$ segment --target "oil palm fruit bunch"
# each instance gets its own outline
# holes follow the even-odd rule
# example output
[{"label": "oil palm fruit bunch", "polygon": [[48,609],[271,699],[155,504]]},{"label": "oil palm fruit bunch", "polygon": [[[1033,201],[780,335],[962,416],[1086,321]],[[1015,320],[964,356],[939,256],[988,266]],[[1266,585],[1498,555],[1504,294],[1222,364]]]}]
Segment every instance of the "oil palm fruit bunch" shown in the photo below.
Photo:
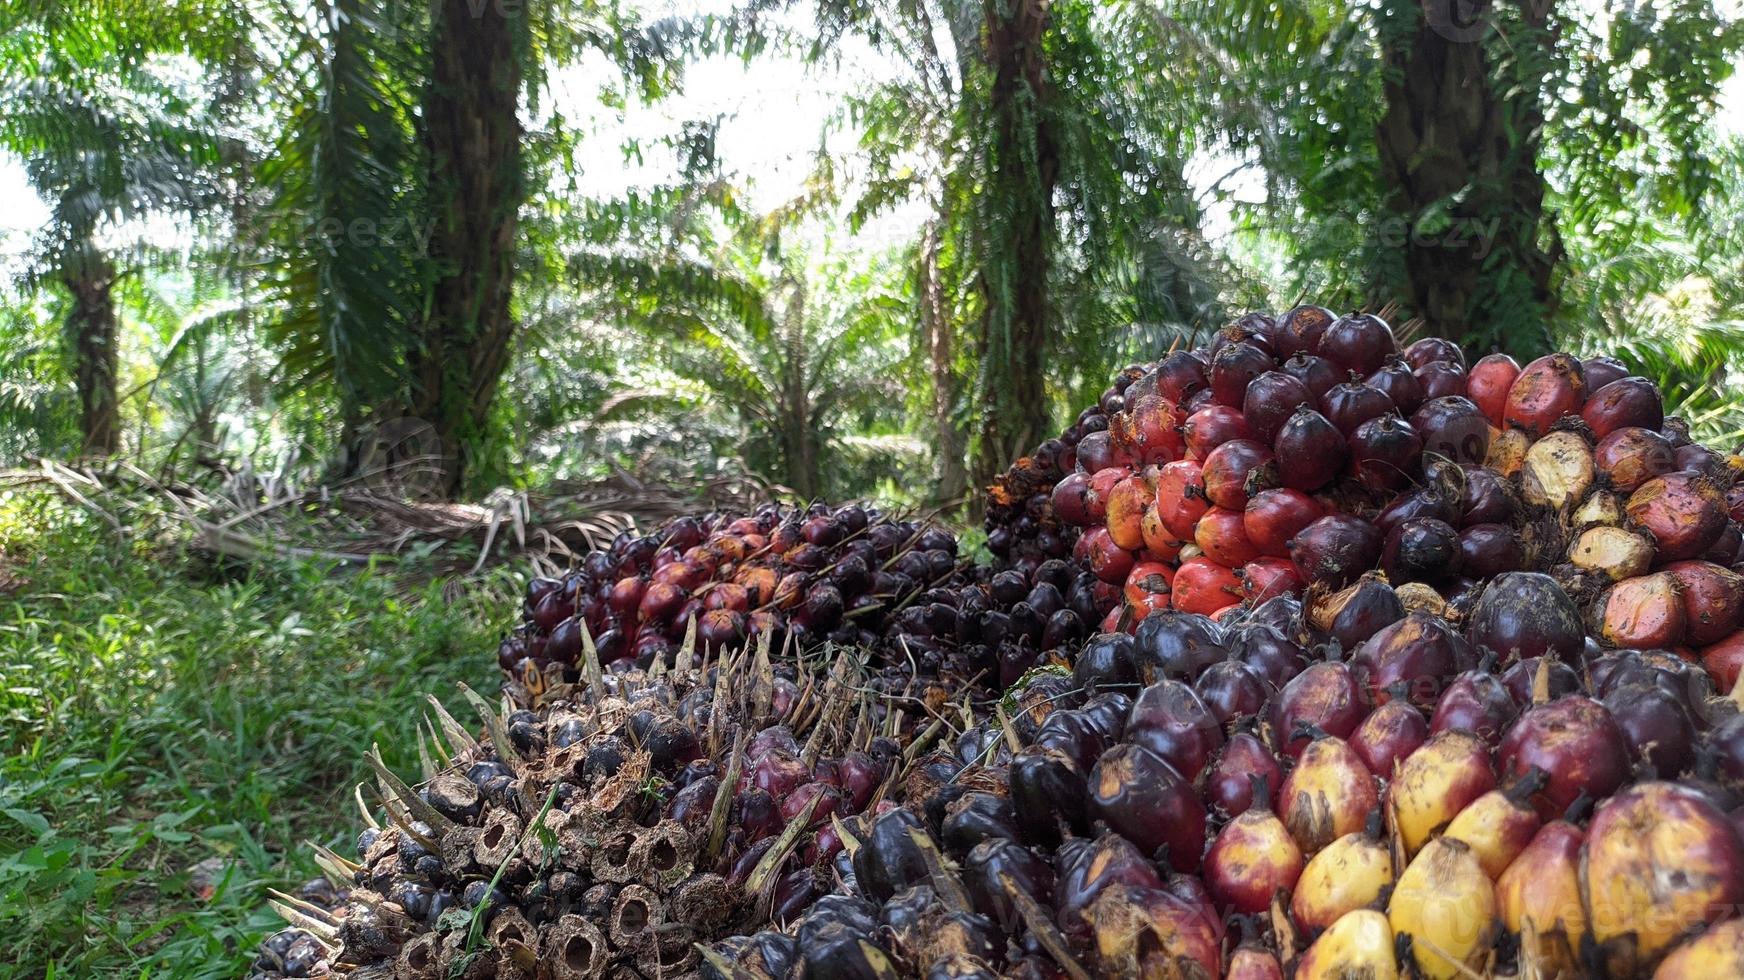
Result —
[{"label": "oil palm fruit bunch", "polygon": [[[251,980],[269,980],[273,978],[300,978],[324,975],[331,971],[330,948],[307,930],[292,925],[265,939],[258,948],[247,976]],[[351,886],[342,878],[337,883],[322,876],[306,882],[292,895],[282,895],[278,904],[287,900],[331,919],[342,917],[351,897]]]},{"label": "oil palm fruit bunch", "polygon": [[1278,316],[1250,313],[1198,350],[1174,352],[1121,389],[1103,438],[1076,447],[1074,470],[1056,482],[1049,504],[1058,520],[1081,528],[1073,559],[1123,594],[1100,626],[1130,629],[1156,609],[1215,615],[1280,594],[1304,594],[1319,625],[1362,612],[1346,607],[1367,573],[1379,572],[1404,607],[1430,610],[1460,621],[1495,577],[1515,570],[1550,573],[1575,600],[1588,631],[1604,646],[1672,650],[1702,659],[1721,686],[1729,690],[1744,662],[1739,566],[1743,560],[1744,458],[1691,443],[1683,421],[1665,416],[1660,392],[1613,359],[1550,354],[1523,366],[1497,353],[1468,364],[1459,345],[1434,337],[1402,347],[1380,317],[1301,306]]},{"label": "oil palm fruit bunch", "polygon": [[697,969],[697,943],[796,920],[836,887],[832,867],[841,854],[844,821],[888,809],[899,770],[946,726],[916,726],[896,707],[874,704],[858,665],[844,654],[818,674],[775,663],[766,642],[686,671],[652,668],[608,673],[592,658],[584,659],[585,686],[533,709],[494,708],[467,690],[482,722],[477,738],[432,700],[437,720],[420,746],[425,778],[414,786],[401,781],[372,751],[378,807],[368,807],[354,859],[320,848],[316,858],[340,892],[331,902],[281,895],[275,906],[295,928],[263,945],[254,969],[260,977],[309,976],[315,970],[351,977],[682,976]]},{"label": "oil palm fruit bunch", "polygon": [[954,537],[942,528],[891,518],[863,505],[789,507],[771,504],[746,517],[720,514],[678,518],[647,535],[620,534],[608,548],[589,553],[563,578],[537,578],[528,584],[520,625],[499,645],[498,662],[509,678],[511,695],[521,706],[534,705],[547,689],[577,681],[584,648],[591,644],[606,672],[646,669],[657,659],[671,666],[691,621],[697,622],[696,656],[769,636],[777,649],[805,653],[829,641],[840,646],[874,650],[888,614],[965,575]]},{"label": "oil palm fruit bunch", "polygon": [[1112,385],[1102,393],[1097,403],[1082,410],[1073,423],[1056,437],[1044,441],[1030,453],[1016,460],[988,486],[983,502],[987,547],[1001,567],[1020,567],[1027,571],[1042,561],[1067,557],[1078,536],[1078,526],[1062,521],[1052,508],[1052,490],[1059,480],[1076,469],[1080,443],[1091,456],[1105,452],[1110,418],[1124,409],[1125,390],[1149,369],[1147,365],[1130,365],[1121,371]]}]

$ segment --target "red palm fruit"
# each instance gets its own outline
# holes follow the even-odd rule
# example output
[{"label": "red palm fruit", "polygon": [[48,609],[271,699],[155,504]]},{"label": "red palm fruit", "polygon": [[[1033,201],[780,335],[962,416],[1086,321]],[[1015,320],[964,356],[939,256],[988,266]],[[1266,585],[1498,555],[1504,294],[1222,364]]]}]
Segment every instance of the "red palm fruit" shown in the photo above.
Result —
[{"label": "red palm fruit", "polygon": [[1090,478],[1090,493],[1087,498],[1092,525],[1106,521],[1108,504],[1116,487],[1134,474],[1128,466],[1112,466],[1094,472]]},{"label": "red palm fruit", "polygon": [[752,607],[764,606],[774,598],[779,581],[779,576],[776,569],[753,565],[742,565],[734,576],[734,581],[746,588],[747,602]]},{"label": "red palm fruit", "polygon": [[1132,475],[1115,484],[1108,494],[1104,521],[1111,539],[1121,548],[1135,551],[1145,546],[1141,524],[1143,515],[1153,502],[1155,491],[1151,481],[1140,475]]},{"label": "red palm fruit", "polygon": [[1090,926],[1097,963],[1102,975],[1139,977],[1190,976],[1217,976],[1222,963],[1221,942],[1216,917],[1207,913],[1203,907],[1164,890],[1137,889],[1118,884],[1105,890],[1083,916]]},{"label": "red palm fruit", "polygon": [[1174,563],[1177,559],[1184,543],[1173,536],[1164,525],[1154,502],[1141,519],[1140,528],[1143,541],[1143,553],[1149,560]]},{"label": "red palm fruit", "polygon": [[1520,934],[1530,922],[1539,940],[1541,963],[1547,976],[1573,975],[1582,938],[1587,934],[1587,918],[1581,895],[1579,876],[1584,835],[1580,828],[1562,819],[1545,823],[1496,880],[1497,907],[1505,928],[1512,934]]},{"label": "red palm fruit", "polygon": [[1283,970],[1276,954],[1261,941],[1256,938],[1245,940],[1231,952],[1227,969],[1223,973],[1224,980],[1284,980]]},{"label": "red palm fruit", "polygon": [[1127,602],[1136,604],[1142,602],[1145,597],[1153,595],[1166,595],[1171,591],[1175,572],[1174,568],[1162,562],[1148,561],[1135,564],[1129,574],[1123,586],[1123,595]]},{"label": "red palm fruit", "polygon": [[1307,386],[1292,376],[1279,371],[1269,371],[1256,378],[1249,384],[1242,403],[1243,415],[1255,440],[1270,444],[1298,406],[1312,405],[1314,400]]},{"label": "red palm fruit", "polygon": [[1239,732],[1231,736],[1205,773],[1205,795],[1210,804],[1228,817],[1238,816],[1251,806],[1255,797],[1256,785],[1264,785],[1269,798],[1275,798],[1283,785],[1284,772],[1277,758],[1258,737],[1248,732]]},{"label": "red palm fruit", "polygon": [[1307,583],[1342,588],[1376,565],[1380,555],[1384,537],[1374,524],[1351,515],[1334,513],[1320,518],[1292,537],[1288,544],[1291,559]]},{"label": "red palm fruit", "polygon": [[1533,572],[1513,572],[1497,577],[1486,587],[1467,620],[1466,637],[1475,648],[1493,651],[1504,663],[1520,658],[1550,655],[1572,664],[1579,663],[1586,636],[1578,608],[1551,576]]},{"label": "red palm fruit", "polygon": [[1675,577],[1680,585],[1685,615],[1684,641],[1691,646],[1709,646],[1733,632],[1744,617],[1744,576],[1711,561],[1681,561],[1666,566],[1665,571]]},{"label": "red palm fruit", "polygon": [[1288,541],[1327,512],[1322,504],[1301,490],[1286,487],[1264,490],[1252,496],[1243,512],[1243,523],[1248,539],[1261,554],[1281,558],[1289,556]]},{"label": "red palm fruit", "polygon": [[1285,360],[1279,369],[1300,381],[1305,385],[1317,403],[1329,390],[1343,381],[1347,376],[1328,360],[1314,355],[1299,353]]},{"label": "red palm fruit", "polygon": [[1468,372],[1467,395],[1480,409],[1493,426],[1503,427],[1509,392],[1521,373],[1520,365],[1506,354],[1497,353],[1488,355],[1478,360]]},{"label": "red palm fruit", "polygon": [[1201,673],[1194,683],[1194,689],[1219,724],[1226,726],[1243,718],[1256,716],[1276,691],[1257,670],[1238,660],[1225,660],[1214,664]]},{"label": "red palm fruit", "polygon": [[1191,687],[1179,680],[1165,679],[1143,689],[1134,700],[1127,719],[1124,737],[1128,742],[1143,746],[1155,753],[1189,781],[1196,780],[1223,742],[1223,732],[1220,721]]},{"label": "red palm fruit", "polygon": [[1212,362],[1209,374],[1210,390],[1216,403],[1227,406],[1240,407],[1250,383],[1256,378],[1273,369],[1275,362],[1271,355],[1254,344],[1244,342],[1228,345],[1218,351]]},{"label": "red palm fruit", "polygon": [[1657,431],[1664,423],[1663,403],[1656,385],[1643,377],[1627,377],[1600,387],[1591,389],[1592,393],[1581,410],[1581,415],[1595,438],[1600,439],[1621,428],[1634,426]]},{"label": "red palm fruit", "polygon": [[1667,439],[1652,429],[1626,426],[1614,429],[1598,441],[1593,452],[1595,468],[1613,488],[1621,493],[1631,493],[1649,480],[1676,470],[1676,452]]},{"label": "red palm fruit", "polygon": [[1589,829],[1582,867],[1583,895],[1592,915],[1591,928],[1601,966],[1609,976],[1644,975],[1681,939],[1718,918],[1733,914],[1744,899],[1744,845],[1724,814],[1700,792],[1670,782],[1651,782],[1630,787],[1598,806]]},{"label": "red palm fruit", "polygon": [[1477,406],[1467,398],[1457,395],[1431,398],[1420,405],[1411,416],[1412,427],[1422,439],[1424,452],[1443,457],[1457,463],[1481,464],[1488,454],[1490,439],[1490,426]]},{"label": "red palm fruit", "polygon": [[1206,557],[1229,568],[1238,567],[1259,556],[1258,551],[1247,537],[1243,521],[1243,511],[1230,510],[1220,507],[1213,507],[1202,516],[1196,527],[1194,540]]},{"label": "red palm fruit", "polygon": [[637,609],[639,621],[651,623],[669,623],[690,596],[684,590],[669,582],[650,582],[644,590]]},{"label": "red palm fruit", "polygon": [[1321,735],[1306,745],[1286,779],[1279,798],[1278,809],[1284,824],[1304,855],[1311,856],[1341,837],[1364,830],[1370,813],[1379,806],[1374,777],[1344,738]]},{"label": "red palm fruit", "polygon": [[1594,630],[1607,645],[1635,649],[1667,648],[1682,643],[1685,624],[1685,611],[1678,579],[1665,571],[1654,574],[1625,579],[1605,591],[1593,608]]},{"label": "red palm fruit", "polygon": [[1544,436],[1555,422],[1565,416],[1579,413],[1586,399],[1587,389],[1580,362],[1567,353],[1554,353],[1534,360],[1523,369],[1510,388],[1503,414],[1503,423],[1521,430],[1534,439]]},{"label": "red palm fruit", "polygon": [[1596,701],[1573,695],[1530,708],[1516,721],[1502,741],[1497,757],[1504,782],[1511,782],[1537,767],[1549,776],[1546,786],[1531,798],[1542,818],[1550,819],[1566,810],[1583,792],[1591,799],[1604,799],[1627,781],[1630,773],[1630,750],[1625,736],[1608,711]]},{"label": "red palm fruit", "polygon": [[1222,907],[1248,916],[1269,910],[1274,898],[1293,889],[1304,865],[1303,853],[1287,827],[1271,809],[1269,792],[1263,779],[1254,776],[1253,804],[1223,827],[1214,840],[1205,858],[1204,878],[1211,895]]},{"label": "red palm fruit", "polygon": [[1496,776],[1490,764],[1490,750],[1483,741],[1470,733],[1451,730],[1433,735],[1416,751],[1399,763],[1389,793],[1396,828],[1408,855],[1414,854],[1470,803],[1496,787]]},{"label": "red palm fruit", "polygon": [[803,601],[808,577],[805,573],[795,571],[783,576],[777,583],[772,601],[775,606],[782,609],[791,609],[797,606]]},{"label": "red palm fruit", "polygon": [[1390,357],[1386,363],[1367,377],[1365,383],[1387,394],[1401,415],[1410,416],[1424,401],[1426,396],[1422,384],[1402,358]]},{"label": "red palm fruit", "polygon": [[1404,350],[1404,359],[1414,368],[1420,368],[1433,363],[1447,363],[1463,369],[1466,363],[1464,353],[1458,344],[1453,341],[1436,337],[1425,337],[1414,342]]},{"label": "red palm fruit", "polygon": [[1187,351],[1175,351],[1164,358],[1152,373],[1154,380],[1153,387],[1156,393],[1172,404],[1184,407],[1189,395],[1206,388],[1208,383],[1205,365]]},{"label": "red palm fruit", "polygon": [[1318,353],[1323,336],[1336,317],[1331,311],[1319,306],[1303,305],[1294,308],[1280,316],[1265,333],[1278,357],[1287,358],[1300,353],[1312,355]]},{"label": "red palm fruit", "polygon": [[1475,658],[1468,643],[1442,618],[1425,612],[1413,612],[1382,629],[1355,651],[1352,662],[1357,674],[1364,680],[1375,703],[1385,703],[1402,684],[1407,698],[1425,711],[1433,710],[1441,694],[1456,676],[1475,666]]},{"label": "red palm fruit", "polygon": [[1251,432],[1240,410],[1231,406],[1213,405],[1199,411],[1188,417],[1182,428],[1185,445],[1202,460],[1219,446],[1233,439],[1251,439]]},{"label": "red palm fruit", "polygon": [[1701,650],[1702,663],[1718,689],[1729,691],[1736,686],[1739,674],[1744,668],[1744,629],[1729,635]]},{"label": "red palm fruit", "polygon": [[1423,443],[1413,428],[1397,415],[1390,413],[1362,423],[1350,437],[1348,444],[1349,473],[1370,490],[1398,489],[1413,482],[1419,472]]},{"label": "red palm fruit", "polygon": [[1277,742],[1281,753],[1291,758],[1299,757],[1312,735],[1302,730],[1304,726],[1311,726],[1329,735],[1343,739],[1353,733],[1368,712],[1368,704],[1355,675],[1346,663],[1327,661],[1312,665],[1288,681],[1271,703],[1269,715],[1273,739]]},{"label": "red palm fruit", "polygon": [[718,649],[739,643],[744,638],[746,622],[743,614],[735,610],[723,609],[706,610],[698,621],[698,638],[707,648]]},{"label": "red palm fruit", "polygon": [[742,612],[749,608],[749,592],[745,586],[731,582],[714,583],[703,595],[705,610],[723,609]]},{"label": "red palm fruit", "polygon": [[1239,439],[1227,442],[1218,448],[1206,459],[1202,473],[1205,494],[1213,504],[1239,512],[1244,509],[1248,498],[1246,483],[1251,473],[1272,461],[1273,455],[1270,449],[1256,441]]},{"label": "red palm fruit", "polygon": [[1118,436],[1135,460],[1135,465],[1152,465],[1178,458],[1184,448],[1179,426],[1181,418],[1160,395],[1145,395],[1136,399],[1118,418],[1120,423]]},{"label": "red palm fruit", "polygon": [[1416,368],[1413,373],[1423,391],[1424,400],[1431,400],[1441,397],[1468,397],[1468,376],[1464,368],[1445,362],[1433,362]]},{"label": "red palm fruit", "polygon": [[1351,746],[1373,775],[1379,778],[1392,780],[1395,764],[1411,754],[1426,741],[1430,733],[1424,714],[1407,700],[1388,700],[1370,713],[1348,739]]},{"label": "red palm fruit", "polygon": [[1158,472],[1154,508],[1164,529],[1177,540],[1192,541],[1197,523],[1211,505],[1206,493],[1201,464],[1188,460],[1179,460],[1164,465]]},{"label": "red palm fruit", "polygon": [[1630,374],[1627,365],[1615,358],[1607,356],[1596,356],[1582,360],[1582,368],[1586,376],[1589,391],[1596,391],[1609,384],[1622,379]]},{"label": "red palm fruit", "polygon": [[1624,506],[1629,519],[1654,537],[1659,560],[1669,562],[1699,557],[1708,550],[1725,529],[1727,518],[1724,495],[1711,478],[1694,472],[1680,471],[1651,479],[1632,493]]},{"label": "red palm fruit", "polygon": [[1199,869],[1205,839],[1206,813],[1191,784],[1157,754],[1138,744],[1123,744],[1110,749],[1099,759],[1090,776],[1090,813],[1137,846],[1142,854],[1154,854],[1166,846],[1168,863],[1176,872],[1191,873]]},{"label": "red palm fruit", "polygon": [[1345,438],[1325,417],[1307,405],[1301,405],[1285,422],[1274,440],[1274,466],[1277,480],[1283,487],[1306,491],[1316,490],[1332,482],[1343,470],[1346,454]]},{"label": "red palm fruit", "polygon": [[1196,557],[1182,564],[1177,571],[1173,587],[1173,608],[1183,612],[1209,615],[1239,602],[1242,597],[1242,583],[1234,571],[1205,557]]},{"label": "red palm fruit", "polygon": [[646,585],[646,581],[637,576],[627,576],[615,582],[609,589],[605,598],[607,608],[620,617],[626,618],[633,622]]},{"label": "red palm fruit", "polygon": [[1401,523],[1389,531],[1383,545],[1380,565],[1392,582],[1437,582],[1457,576],[1460,571],[1461,548],[1458,532],[1447,522],[1433,518],[1416,518]]},{"label": "red palm fruit", "polygon": [[1491,672],[1481,669],[1460,673],[1445,689],[1436,704],[1430,727],[1432,734],[1447,730],[1460,730],[1476,735],[1490,745],[1495,745],[1512,724],[1520,710],[1505,684]]},{"label": "red palm fruit", "polygon": [[1084,473],[1074,472],[1063,477],[1055,486],[1051,494],[1051,505],[1055,516],[1065,524],[1080,527],[1094,523],[1091,515],[1092,507],[1090,499],[1092,492],[1090,476]]},{"label": "red palm fruit", "polygon": [[1366,376],[1381,368],[1388,356],[1397,352],[1396,341],[1390,328],[1385,321],[1371,314],[1351,314],[1340,318],[1327,327],[1320,344],[1319,355],[1331,360],[1342,369]]},{"label": "red palm fruit", "polygon": [[1244,597],[1255,606],[1277,596],[1300,596],[1306,589],[1306,584],[1293,563],[1287,558],[1262,557],[1255,559],[1236,572],[1242,583]]},{"label": "red palm fruit", "polygon": [[1123,549],[1113,540],[1106,527],[1094,527],[1086,530],[1080,539],[1080,544],[1085,550],[1085,562],[1101,582],[1117,585],[1124,583],[1135,562],[1132,552]]},{"label": "red palm fruit", "polygon": [[1396,410],[1391,398],[1380,390],[1366,384],[1350,382],[1337,385],[1320,398],[1319,407],[1322,414],[1346,436],[1352,435],[1362,423]]}]

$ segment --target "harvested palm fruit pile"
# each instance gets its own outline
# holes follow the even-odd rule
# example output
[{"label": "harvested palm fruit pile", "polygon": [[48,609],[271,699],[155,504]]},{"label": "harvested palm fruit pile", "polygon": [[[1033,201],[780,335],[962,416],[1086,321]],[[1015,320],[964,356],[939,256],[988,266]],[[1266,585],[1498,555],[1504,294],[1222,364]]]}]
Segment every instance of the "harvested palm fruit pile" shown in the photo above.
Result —
[{"label": "harvested palm fruit pile", "polygon": [[[706,518],[614,544],[568,580],[533,583],[524,625],[501,656],[512,710],[487,708],[477,734],[445,719],[445,750],[414,789],[384,770],[357,857],[322,854],[332,885],[279,903],[294,927],[268,941],[253,966],[259,976],[1212,978],[1744,977],[1744,575],[1744,458],[1692,443],[1653,385],[1610,359],[1466,357],[1452,342],[1425,338],[1402,350],[1380,318],[1302,306],[1280,316],[1248,315],[1200,349],[1125,373],[1096,408],[1001,478],[986,508],[998,570],[963,561],[948,533],[842,507]],[[662,570],[678,562],[683,596],[642,609]],[[818,627],[807,598],[828,587],[843,617]],[[848,557],[864,563],[864,583],[837,578]],[[807,534],[820,518],[842,533]]]}]

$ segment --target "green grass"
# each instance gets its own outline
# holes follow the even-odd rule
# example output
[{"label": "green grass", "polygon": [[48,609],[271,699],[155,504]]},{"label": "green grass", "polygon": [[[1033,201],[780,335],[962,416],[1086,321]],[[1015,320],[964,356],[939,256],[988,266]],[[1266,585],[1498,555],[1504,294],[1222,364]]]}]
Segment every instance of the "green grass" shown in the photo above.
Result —
[{"label": "green grass", "polygon": [[[515,613],[518,584],[505,574],[464,585],[414,584],[384,568],[355,573],[311,563],[225,568],[162,539],[119,541],[107,528],[42,497],[0,499],[0,579],[22,577],[24,585],[0,596],[0,937],[0,977],[237,977],[246,969],[253,945],[280,925],[263,904],[267,887],[289,889],[317,873],[302,842],[313,838],[349,853],[360,822],[349,793],[366,771],[361,754],[374,741],[397,771],[416,772],[415,727],[430,692],[453,704],[458,680],[487,693],[495,688],[494,645]],[[188,888],[188,869],[216,855],[234,868],[212,899],[202,902]]]}]

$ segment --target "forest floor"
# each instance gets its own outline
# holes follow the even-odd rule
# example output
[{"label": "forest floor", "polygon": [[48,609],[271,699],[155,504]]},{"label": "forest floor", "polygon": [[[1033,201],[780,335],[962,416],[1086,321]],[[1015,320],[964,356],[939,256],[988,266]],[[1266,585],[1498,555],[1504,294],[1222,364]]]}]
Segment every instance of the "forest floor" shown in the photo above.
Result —
[{"label": "forest floor", "polygon": [[[45,494],[0,495],[0,934],[6,937],[0,977],[240,977],[256,943],[282,925],[264,904],[269,887],[289,891],[318,873],[304,841],[318,841],[350,855],[360,820],[351,790],[367,770],[362,753],[378,742],[389,766],[416,772],[416,729],[431,693],[453,704],[458,681],[487,693],[495,688],[494,644],[515,615],[520,583],[506,569],[446,584],[381,568],[342,571],[313,561],[228,565],[143,532],[128,539]],[[204,899],[194,867],[222,868]]]}]

